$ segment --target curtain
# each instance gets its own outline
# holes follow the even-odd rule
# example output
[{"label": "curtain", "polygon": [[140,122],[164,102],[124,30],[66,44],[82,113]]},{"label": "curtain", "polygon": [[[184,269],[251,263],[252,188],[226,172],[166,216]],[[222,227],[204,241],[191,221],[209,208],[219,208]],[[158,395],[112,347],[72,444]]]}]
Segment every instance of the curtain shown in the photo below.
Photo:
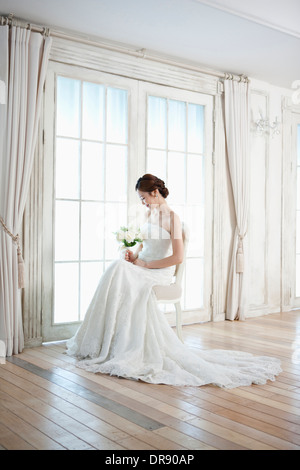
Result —
[{"label": "curtain", "polygon": [[232,250],[228,283],[226,313],[226,319],[231,320],[245,320],[248,310],[249,263],[248,256],[248,242],[247,229],[248,225],[250,173],[249,168],[249,89],[248,80],[241,78],[241,81],[236,81],[229,79],[224,80],[225,131],[226,135],[227,155],[235,209],[236,221]]},{"label": "curtain", "polygon": [[22,322],[21,290],[23,286],[22,273],[22,262],[19,233],[21,229],[23,214],[29,186],[43,93],[43,89],[51,44],[51,38],[20,27],[4,25],[0,27],[0,79],[5,85],[5,96],[4,103],[0,104],[0,259],[0,341],[4,342],[7,356],[21,352],[24,346],[24,340]]}]

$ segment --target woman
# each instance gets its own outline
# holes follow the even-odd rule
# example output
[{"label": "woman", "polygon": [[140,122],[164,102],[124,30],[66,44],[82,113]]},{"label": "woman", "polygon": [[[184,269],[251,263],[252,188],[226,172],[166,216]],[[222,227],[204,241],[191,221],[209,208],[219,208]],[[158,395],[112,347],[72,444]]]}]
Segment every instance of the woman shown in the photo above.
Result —
[{"label": "woman", "polygon": [[175,265],[182,262],[183,258],[182,232],[180,219],[167,204],[166,199],[169,193],[162,180],[150,174],[146,174],[138,180],[135,188],[143,204],[147,209],[147,220],[141,229],[144,241],[136,255],[128,249],[124,259],[113,261],[103,274],[82,324],[74,337],[67,342],[67,353],[80,359],[77,366],[95,373],[99,372],[159,384],[199,386],[209,384],[230,388],[249,385],[253,383],[264,384],[268,379],[273,380],[281,370],[278,359],[266,357],[256,357],[244,352],[216,350],[193,352],[182,343],[170,327],[164,315],[157,306],[156,298],[152,287],[159,284],[167,285],[171,283],[175,270]]}]

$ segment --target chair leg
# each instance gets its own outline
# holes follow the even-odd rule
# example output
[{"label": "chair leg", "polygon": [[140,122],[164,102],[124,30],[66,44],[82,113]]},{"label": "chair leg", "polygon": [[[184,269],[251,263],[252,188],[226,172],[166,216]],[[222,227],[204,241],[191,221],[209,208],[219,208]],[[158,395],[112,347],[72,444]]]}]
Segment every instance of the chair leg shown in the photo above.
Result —
[{"label": "chair leg", "polygon": [[178,302],[175,304],[176,312],[176,325],[177,335],[182,342],[184,342],[182,336],[182,322],[181,315],[182,311],[181,310],[181,306],[180,302]]}]

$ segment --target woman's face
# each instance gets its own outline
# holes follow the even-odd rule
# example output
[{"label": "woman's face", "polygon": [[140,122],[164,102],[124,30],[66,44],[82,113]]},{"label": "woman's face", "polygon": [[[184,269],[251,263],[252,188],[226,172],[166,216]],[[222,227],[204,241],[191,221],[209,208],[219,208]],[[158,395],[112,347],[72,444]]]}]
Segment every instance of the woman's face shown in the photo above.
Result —
[{"label": "woman's face", "polygon": [[155,191],[151,193],[145,192],[138,190],[137,192],[142,203],[144,205],[148,208],[151,209],[151,205],[154,204],[158,205],[157,204],[157,199],[155,193]]}]

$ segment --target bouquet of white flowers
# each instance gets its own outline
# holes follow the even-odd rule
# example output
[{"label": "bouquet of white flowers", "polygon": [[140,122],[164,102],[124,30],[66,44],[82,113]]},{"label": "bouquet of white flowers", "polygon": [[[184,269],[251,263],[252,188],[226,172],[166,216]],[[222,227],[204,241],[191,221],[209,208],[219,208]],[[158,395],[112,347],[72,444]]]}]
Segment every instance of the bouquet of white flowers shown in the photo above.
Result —
[{"label": "bouquet of white flowers", "polygon": [[121,242],[120,249],[120,250],[124,248],[132,247],[136,245],[136,243],[140,243],[144,240],[143,239],[140,229],[132,226],[130,227],[120,227],[120,228],[117,232],[113,232],[116,236],[117,241]]}]

